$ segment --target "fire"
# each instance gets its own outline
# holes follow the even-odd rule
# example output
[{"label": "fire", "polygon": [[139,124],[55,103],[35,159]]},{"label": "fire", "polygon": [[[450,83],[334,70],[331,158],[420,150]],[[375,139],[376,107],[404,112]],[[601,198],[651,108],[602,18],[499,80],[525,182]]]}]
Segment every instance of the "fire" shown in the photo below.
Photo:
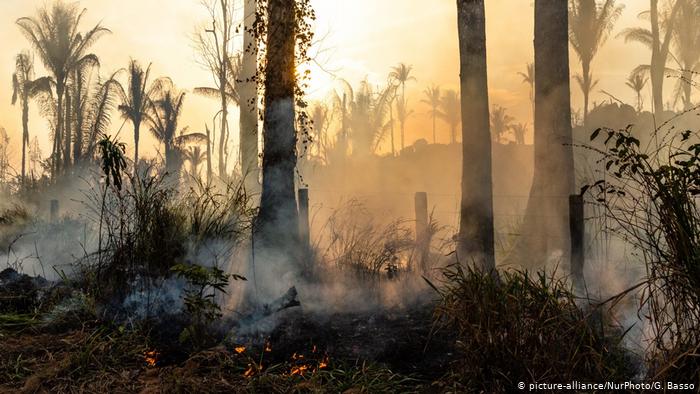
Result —
[{"label": "fire", "polygon": [[144,360],[148,366],[152,367],[156,366],[157,362],[158,353],[155,349],[150,351],[146,351],[144,354]]},{"label": "fire", "polygon": [[327,355],[319,362],[318,369],[322,369],[328,367],[329,359]]},{"label": "fire", "polygon": [[309,369],[308,365],[300,365],[302,366],[293,367],[290,373],[291,377],[292,376],[296,375],[303,376],[304,372]]},{"label": "fire", "polygon": [[247,347],[242,346],[239,346],[234,348],[234,350],[237,352],[235,353],[241,354],[241,353],[245,352],[246,348]]},{"label": "fire", "polygon": [[243,376],[247,378],[252,377],[255,371],[255,370],[254,366],[252,364],[248,364],[248,369],[245,371]]},{"label": "fire", "polygon": [[270,344],[269,340],[266,340],[265,345],[264,351],[267,352],[271,352],[272,350],[271,344]]}]

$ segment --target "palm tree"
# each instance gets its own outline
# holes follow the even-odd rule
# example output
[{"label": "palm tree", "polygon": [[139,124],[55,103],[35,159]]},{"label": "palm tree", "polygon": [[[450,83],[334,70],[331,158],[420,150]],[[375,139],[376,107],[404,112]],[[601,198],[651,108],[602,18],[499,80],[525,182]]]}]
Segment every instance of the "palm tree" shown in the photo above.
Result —
[{"label": "palm tree", "polygon": [[147,118],[150,125],[150,130],[157,140],[164,145],[164,161],[166,172],[173,174],[178,174],[182,165],[182,148],[185,143],[192,141],[206,141],[206,136],[200,133],[189,133],[189,127],[180,128],[179,123],[184,103],[185,93],[177,90],[170,79],[166,78],[157,79],[153,89],[153,98],[148,103],[148,113]]},{"label": "palm tree", "polygon": [[511,125],[511,129],[513,133],[516,143],[516,144],[523,145],[525,144],[525,136],[528,130],[527,124],[523,123],[519,123]]},{"label": "palm tree", "polygon": [[491,137],[489,129],[489,109],[487,75],[485,17],[484,0],[457,0],[460,59],[461,105],[462,118],[470,120],[462,123],[462,169],[460,219],[457,247],[458,258],[462,261],[472,261],[486,271],[495,271],[493,209],[491,143]]},{"label": "palm tree", "polygon": [[674,106],[679,99],[682,99],[684,111],[693,107],[691,96],[694,76],[700,69],[700,3],[696,0],[676,0],[680,3],[675,26],[672,37],[673,51],[669,54],[679,68],[679,77],[675,92],[675,99]]},{"label": "palm tree", "polygon": [[183,156],[184,160],[190,163],[190,173],[194,176],[198,178],[200,177],[199,168],[200,164],[205,160],[207,156],[206,151],[203,151],[200,146],[190,146],[183,152]]},{"label": "palm tree", "polygon": [[623,10],[623,6],[616,6],[615,0],[603,0],[598,4],[596,0],[574,0],[570,2],[569,13],[569,40],[582,65],[582,74],[575,77],[583,93],[584,99],[584,125],[587,124],[589,97],[591,91],[597,82],[592,79],[591,64],[598,50],[606,41],[609,33]]},{"label": "palm tree", "polygon": [[427,88],[424,92],[425,98],[421,101],[426,104],[431,108],[429,113],[432,118],[433,144],[436,144],[436,119],[440,114],[439,110],[441,101],[441,91],[439,86],[434,85]]},{"label": "palm tree", "polygon": [[144,70],[137,61],[132,59],[129,64],[127,71],[128,75],[127,87],[126,91],[120,86],[118,91],[120,96],[121,104],[117,107],[123,119],[128,120],[132,123],[134,135],[134,174],[136,174],[138,166],[139,153],[140,128],[142,121],[146,118],[153,87],[148,88],[148,81],[150,73],[151,64]]},{"label": "palm tree", "polygon": [[[386,112],[389,106],[389,98],[392,87],[390,86],[377,92],[375,90],[367,80],[363,80],[356,92],[350,89],[348,91],[350,99],[347,103],[349,107],[349,126],[353,143],[353,154],[360,156],[367,156],[376,152],[389,126],[385,121],[386,117]],[[400,121],[405,121],[408,114],[405,108],[397,104],[397,115]]]},{"label": "palm tree", "polygon": [[652,96],[653,110],[657,119],[660,119],[664,109],[663,104],[663,85],[667,61],[670,50],[671,41],[677,14],[682,1],[676,1],[673,5],[670,11],[667,10],[659,12],[658,0],[650,0],[650,9],[647,15],[650,22],[650,29],[642,28],[630,28],[623,30],[620,34],[624,36],[625,42],[636,41],[650,48],[652,52],[651,57],[651,61],[649,65],[640,65],[635,69],[635,73],[649,72],[652,90]]},{"label": "palm tree", "polygon": [[440,102],[440,109],[439,116],[448,124],[450,132],[450,143],[454,145],[457,141],[457,133],[456,131],[461,121],[461,115],[462,117],[460,98],[457,92],[453,90],[448,90],[444,92]]},{"label": "palm tree", "polygon": [[507,109],[501,106],[496,104],[494,105],[490,114],[490,124],[493,140],[493,141],[497,143],[501,142],[503,137],[506,132],[512,125],[512,123],[515,119],[511,116],[507,114]]},{"label": "palm tree", "polygon": [[[397,107],[400,101],[405,108],[407,104],[405,93],[405,87],[407,82],[411,80],[416,80],[412,75],[411,77],[412,66],[403,63],[399,63],[397,66],[393,67],[390,73],[390,77],[397,85],[401,87],[402,92],[401,97],[399,102],[397,102]],[[405,123],[400,121],[401,137],[401,151],[405,148]]]},{"label": "palm tree", "polygon": [[643,102],[642,91],[646,85],[649,79],[645,76],[641,74],[633,72],[627,79],[626,84],[628,87],[635,91],[637,99],[637,112],[641,112],[643,108]]},{"label": "palm tree", "polygon": [[69,140],[70,136],[64,136],[65,123],[64,118],[66,114],[64,103],[66,91],[66,84],[72,70],[87,56],[94,56],[87,53],[90,47],[104,34],[110,31],[98,24],[88,31],[83,33],[79,32],[80,21],[87,10],[80,11],[77,4],[67,4],[56,0],[50,8],[45,7],[39,10],[37,17],[27,17],[19,18],[16,22],[22,32],[34,47],[47,70],[52,74],[55,85],[57,104],[56,112],[57,118],[53,146],[53,162],[52,169],[54,176],[58,172],[60,164],[60,143],[63,137]]},{"label": "palm tree", "polygon": [[519,75],[522,76],[523,80],[522,82],[528,84],[530,88],[529,96],[531,105],[533,120],[534,122],[535,102],[534,96],[535,82],[535,76],[534,63],[526,63],[526,73],[518,72]]},{"label": "palm tree", "polygon": [[22,110],[22,125],[23,129],[22,140],[21,179],[23,183],[26,175],[26,150],[29,144],[29,101],[40,93],[50,93],[51,85],[51,81],[49,77],[44,77],[34,80],[34,65],[32,57],[26,51],[16,55],[15,72],[12,77],[13,83],[12,105],[15,105],[19,99]]}]

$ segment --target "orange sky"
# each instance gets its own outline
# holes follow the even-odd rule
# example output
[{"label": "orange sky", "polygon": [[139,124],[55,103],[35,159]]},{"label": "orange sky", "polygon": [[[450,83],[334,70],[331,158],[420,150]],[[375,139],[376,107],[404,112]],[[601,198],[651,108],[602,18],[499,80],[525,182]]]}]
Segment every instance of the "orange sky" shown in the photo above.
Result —
[{"label": "orange sky", "polygon": [[[455,0],[311,0],[317,12],[316,32],[325,38],[322,44],[326,51],[318,59],[338,77],[348,80],[354,85],[365,77],[376,83],[383,83],[392,65],[403,62],[413,66],[414,80],[407,85],[408,104],[414,112],[407,125],[408,143],[432,135],[426,106],[420,102],[423,89],[433,83],[452,89],[458,89],[458,56]],[[101,39],[93,49],[102,59],[104,75],[125,66],[130,57],[154,64],[152,76],[171,76],[179,87],[188,89],[209,84],[211,76],[196,63],[190,38],[196,26],[206,20],[198,0],[83,0],[82,5],[88,9],[82,29],[100,21],[114,33]],[[532,59],[533,15],[532,0],[488,0],[486,5],[490,103],[504,106],[520,122],[531,122],[528,88],[517,74]],[[15,143],[13,159],[16,163],[19,156],[20,111],[10,105],[11,83],[15,54],[29,45],[13,23],[17,18],[33,14],[45,0],[0,0],[0,125],[7,129]],[[624,44],[623,40],[613,36],[623,28],[642,24],[636,17],[649,3],[643,0],[626,0],[623,15],[605,46],[599,52],[593,66],[595,77],[601,80],[597,89],[603,89],[628,102],[633,102],[633,92],[623,84],[625,79],[634,66],[648,61],[649,53],[639,44]],[[183,122],[197,132],[216,111],[216,102],[190,95],[187,100]],[[321,98],[336,85],[330,75],[315,68],[310,94],[311,98]],[[34,112],[30,117],[30,132],[39,134],[45,155],[50,150],[43,120]],[[438,122],[438,142],[448,142],[447,126]],[[145,139],[142,150],[148,155],[156,152],[154,139]],[[575,108],[581,106],[580,90],[572,83],[572,102]],[[130,143],[131,128],[127,124],[122,132],[122,139]],[[580,69],[576,56],[571,54],[572,74]],[[597,91],[592,96],[592,101],[601,101],[606,97]],[[123,122],[116,117],[113,126],[116,131]]]}]

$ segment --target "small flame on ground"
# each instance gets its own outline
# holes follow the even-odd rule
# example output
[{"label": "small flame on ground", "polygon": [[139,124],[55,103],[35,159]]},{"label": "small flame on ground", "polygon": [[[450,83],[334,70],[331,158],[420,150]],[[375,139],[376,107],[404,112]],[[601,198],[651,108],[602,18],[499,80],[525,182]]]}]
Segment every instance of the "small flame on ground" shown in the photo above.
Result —
[{"label": "small flame on ground", "polygon": [[319,362],[318,369],[322,369],[327,367],[329,362],[329,359],[327,355]]},{"label": "small flame on ground", "polygon": [[302,366],[293,367],[290,373],[291,376],[296,375],[303,376],[304,372],[310,368],[306,365],[300,365]]},{"label": "small flame on ground", "polygon": [[152,367],[156,366],[158,353],[156,350],[152,350],[144,353],[144,360],[148,366]]},{"label": "small flame on ground", "polygon": [[246,348],[247,347],[242,346],[239,346],[234,348],[234,350],[237,352],[235,353],[241,354],[241,353],[245,352]]},{"label": "small flame on ground", "polygon": [[248,364],[248,369],[245,371],[243,376],[247,378],[252,377],[255,371],[255,370],[254,366],[252,364]]},{"label": "small flame on ground", "polygon": [[267,352],[271,352],[272,350],[271,344],[270,344],[269,340],[266,340],[265,345],[264,351]]}]

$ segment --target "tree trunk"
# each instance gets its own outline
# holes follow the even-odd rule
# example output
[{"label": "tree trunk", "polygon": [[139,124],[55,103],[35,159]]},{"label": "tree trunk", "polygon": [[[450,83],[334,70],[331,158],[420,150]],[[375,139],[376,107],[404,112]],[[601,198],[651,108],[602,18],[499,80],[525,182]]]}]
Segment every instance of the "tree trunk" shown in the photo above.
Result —
[{"label": "tree trunk", "polygon": [[583,125],[586,126],[588,125],[589,101],[590,90],[592,86],[590,66],[590,60],[585,60],[587,61],[582,61],[582,65],[583,79],[584,84],[583,88],[584,102]]},{"label": "tree trunk", "polygon": [[299,229],[294,180],[296,161],[295,104],[295,0],[269,0],[267,5],[268,15],[267,42],[264,107],[265,112],[263,128],[264,145],[262,165],[263,177],[260,207],[255,226],[255,244],[256,250],[263,253],[266,265],[271,264],[278,270],[275,275],[282,275],[298,268],[299,250]]},{"label": "tree trunk", "polygon": [[228,17],[228,2],[225,0],[220,0],[223,28],[222,30],[223,34],[221,46],[221,52],[219,76],[219,88],[221,104],[221,128],[219,144],[219,153],[218,164],[219,176],[225,180],[227,176],[226,171],[225,150],[226,144],[229,136],[227,119],[228,115],[228,99],[226,94],[227,74],[229,69],[228,64],[228,46],[230,38],[229,35],[229,23],[231,22]]},{"label": "tree trunk", "polygon": [[21,180],[23,184],[25,182],[26,172],[26,148],[29,143],[29,139],[28,118],[29,109],[28,102],[29,100],[25,92],[23,92],[22,103],[23,108],[22,111],[22,123],[23,127],[22,146],[22,152],[21,175]]},{"label": "tree trunk", "polygon": [[568,263],[570,250],[568,199],[575,187],[570,104],[567,2],[559,0],[535,0],[535,7],[535,119],[534,137],[535,141],[534,175],[525,216],[518,241],[507,262],[531,266],[546,263],[548,259],[559,254]]},{"label": "tree trunk", "polygon": [[64,164],[63,169],[65,173],[69,170],[71,162],[71,139],[72,135],[71,124],[71,112],[72,104],[70,92],[66,92],[65,99],[65,116],[64,139],[64,151],[63,156]]},{"label": "tree trunk", "polygon": [[139,150],[140,128],[140,120],[138,120],[134,122],[134,173],[135,177],[138,173]]},{"label": "tree trunk", "polygon": [[432,121],[433,133],[433,143],[436,144],[436,118],[435,114],[437,109],[435,108],[437,107],[433,107]]},{"label": "tree trunk", "polygon": [[471,120],[462,124],[462,189],[457,255],[460,262],[473,263],[487,271],[495,270],[492,183],[491,142],[489,119],[489,110],[487,74],[484,0],[457,0],[460,58],[461,106],[462,118]]},{"label": "tree trunk", "polygon": [[206,133],[207,137],[207,144],[206,149],[207,147],[207,184],[211,184],[213,174],[212,165],[212,136],[209,127],[205,124]]},{"label": "tree trunk", "polygon": [[85,99],[81,99],[79,97],[76,101],[74,106],[76,117],[75,137],[73,141],[73,152],[74,162],[79,165],[82,161],[83,133],[83,127],[82,106],[81,101]]},{"label": "tree trunk", "polygon": [[52,175],[54,179],[58,176],[61,168],[61,145],[64,125],[63,124],[65,115],[63,110],[64,108],[64,91],[65,85],[57,80],[57,85],[56,89],[57,99],[56,124],[56,129],[54,134],[53,149],[53,173]]},{"label": "tree trunk", "polygon": [[391,145],[392,157],[395,156],[395,147],[394,128],[393,107],[393,103],[390,102],[389,108],[390,110],[390,123]]},{"label": "tree trunk", "polygon": [[257,40],[253,28],[256,12],[256,0],[244,0],[244,26],[242,72],[240,87],[240,121],[239,126],[241,171],[247,189],[254,192],[259,189],[258,180],[259,169],[258,158],[258,101],[256,76],[257,72]]}]

